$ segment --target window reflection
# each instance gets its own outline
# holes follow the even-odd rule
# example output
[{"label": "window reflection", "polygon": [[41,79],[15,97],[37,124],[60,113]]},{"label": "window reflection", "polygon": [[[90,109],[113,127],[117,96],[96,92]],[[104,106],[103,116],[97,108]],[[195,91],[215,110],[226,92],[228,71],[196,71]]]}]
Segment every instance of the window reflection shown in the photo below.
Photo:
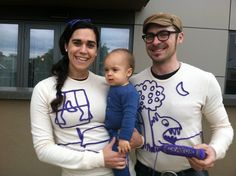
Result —
[{"label": "window reflection", "polygon": [[130,29],[128,28],[103,28],[105,27],[101,28],[101,39],[100,54],[98,60],[97,58],[96,67],[96,72],[101,75],[104,75],[103,66],[104,59],[108,52],[112,51],[113,49],[120,48],[124,48],[129,49],[130,31]]},{"label": "window reflection", "polygon": [[17,59],[18,31],[18,25],[16,24],[0,24],[0,86],[4,86],[13,87],[16,85],[16,77],[17,63]]},{"label": "window reflection", "polygon": [[28,86],[31,87],[35,86],[39,81],[51,75],[50,74],[51,67],[53,63],[53,58],[54,38],[54,30],[42,29],[31,29],[30,32],[30,46],[29,57],[30,55],[29,62],[29,67],[28,76],[29,74],[28,82]]}]

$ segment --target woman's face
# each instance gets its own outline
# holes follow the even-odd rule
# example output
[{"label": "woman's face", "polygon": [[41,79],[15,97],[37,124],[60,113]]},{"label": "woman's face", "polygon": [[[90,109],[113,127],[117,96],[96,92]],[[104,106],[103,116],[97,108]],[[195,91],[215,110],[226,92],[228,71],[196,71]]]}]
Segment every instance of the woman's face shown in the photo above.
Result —
[{"label": "woman's face", "polygon": [[85,73],[87,74],[89,67],[94,61],[97,55],[97,48],[96,37],[94,31],[90,29],[86,28],[87,29],[79,29],[75,30],[70,39],[68,43],[65,47],[68,53],[69,61],[69,76],[75,77],[75,78],[79,75]]}]

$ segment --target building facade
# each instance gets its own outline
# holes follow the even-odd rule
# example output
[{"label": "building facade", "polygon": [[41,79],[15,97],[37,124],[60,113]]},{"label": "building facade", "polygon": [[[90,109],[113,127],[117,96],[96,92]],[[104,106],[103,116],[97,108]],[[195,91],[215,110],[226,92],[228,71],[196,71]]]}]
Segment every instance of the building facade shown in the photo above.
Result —
[{"label": "building facade", "polygon": [[[70,0],[57,2],[53,0],[48,2],[43,0],[37,2],[30,0],[26,1],[14,0],[4,0],[0,2],[1,9],[0,16],[0,107],[2,126],[0,133],[2,141],[0,156],[0,174],[5,176],[22,175],[46,176],[59,175],[60,170],[56,167],[42,163],[37,159],[33,149],[30,128],[29,107],[32,90],[35,84],[42,79],[50,75],[50,66],[60,58],[58,46],[58,39],[66,23],[70,20],[76,18],[90,18],[97,24],[101,33],[101,45],[98,58],[96,62],[90,69],[98,74],[103,74],[103,59],[105,54],[115,48],[120,47],[124,47],[130,49],[135,56],[136,62],[136,66],[135,73],[139,72],[151,64],[151,62],[146,53],[144,44],[141,37],[142,33],[142,24],[145,18],[150,15],[157,12],[168,12],[173,13],[181,17],[183,21],[185,37],[185,41],[179,48],[178,56],[181,61],[194,65],[204,70],[212,72],[216,77],[220,84],[224,98],[224,102],[233,127],[236,127],[236,73],[236,0],[201,0],[197,1],[181,0],[176,1],[166,0],[128,0],[110,1],[106,0],[96,1],[91,0],[81,1]],[[236,172],[234,165],[236,161],[236,151],[235,142],[234,140],[225,158],[216,162],[216,166],[210,170],[210,174],[216,176],[234,176]],[[204,122],[206,125],[205,129],[208,135],[207,122]],[[209,137],[205,136],[207,141]]]}]

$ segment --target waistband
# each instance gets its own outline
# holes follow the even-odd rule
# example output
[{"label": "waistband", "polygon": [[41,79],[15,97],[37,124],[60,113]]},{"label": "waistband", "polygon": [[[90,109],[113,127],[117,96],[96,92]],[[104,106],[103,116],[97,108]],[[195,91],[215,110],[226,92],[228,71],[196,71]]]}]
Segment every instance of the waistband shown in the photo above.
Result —
[{"label": "waistband", "polygon": [[[136,169],[137,176],[140,174],[137,174],[141,171],[142,173],[144,173],[139,175],[142,176],[186,176],[199,175],[197,174],[198,172],[196,171],[192,168],[191,168],[177,172],[171,171],[166,171],[160,172],[156,171],[151,168],[146,166],[139,161],[137,159],[137,162],[135,166],[135,171]],[[207,172],[208,171],[203,171],[207,173],[205,174],[208,175]],[[205,175],[204,172],[203,175]]]}]

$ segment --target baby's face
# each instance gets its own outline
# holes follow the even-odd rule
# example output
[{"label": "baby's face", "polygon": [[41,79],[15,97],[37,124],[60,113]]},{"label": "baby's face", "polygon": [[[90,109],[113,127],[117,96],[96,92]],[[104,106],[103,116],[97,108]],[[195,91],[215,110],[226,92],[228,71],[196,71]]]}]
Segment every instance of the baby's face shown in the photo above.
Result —
[{"label": "baby's face", "polygon": [[126,85],[129,81],[129,77],[131,76],[132,72],[132,68],[130,68],[127,59],[123,56],[126,56],[123,54],[117,53],[113,53],[109,55],[106,57],[104,65],[105,71],[105,77],[108,84],[112,86],[119,86]]}]

